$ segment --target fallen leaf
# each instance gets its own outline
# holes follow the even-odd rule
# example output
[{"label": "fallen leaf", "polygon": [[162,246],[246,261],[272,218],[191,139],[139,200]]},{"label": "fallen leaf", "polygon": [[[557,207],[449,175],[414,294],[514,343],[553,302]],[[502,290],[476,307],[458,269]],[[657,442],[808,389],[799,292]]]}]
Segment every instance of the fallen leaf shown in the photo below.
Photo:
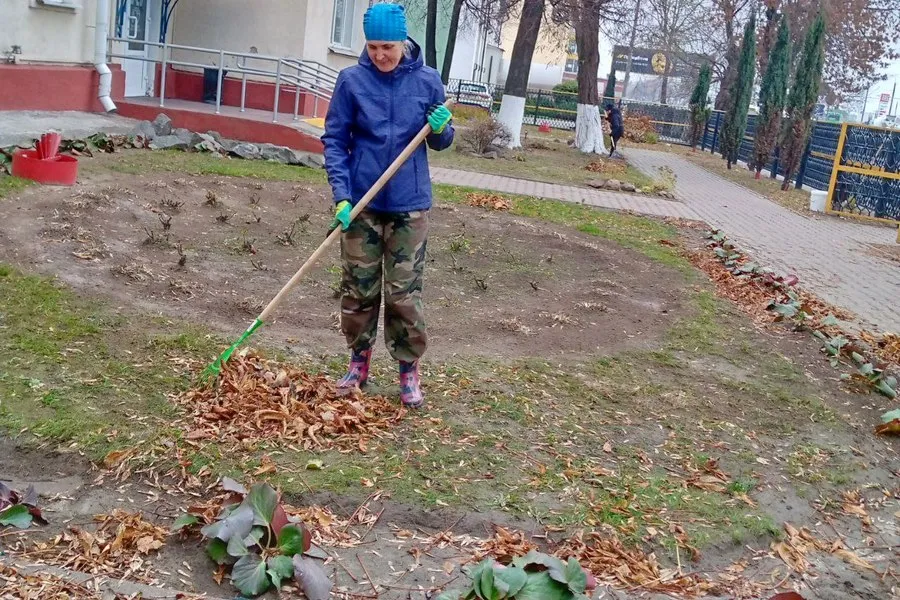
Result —
[{"label": "fallen leaf", "polygon": [[163,546],[163,542],[151,536],[145,536],[138,539],[136,545],[138,552],[142,554],[147,554],[153,550],[157,550]]},{"label": "fallen leaf", "polygon": [[317,459],[313,459],[308,461],[305,468],[308,470],[321,470],[324,468],[324,464],[322,460]]},{"label": "fallen leaf", "polygon": [[834,551],[833,554],[839,557],[846,562],[861,569],[875,571],[875,567],[870,563],[863,559],[853,552],[842,548]]},{"label": "fallen leaf", "polygon": [[221,585],[224,579],[226,572],[226,565],[219,565],[214,574],[213,573],[213,578],[217,585]]},{"label": "fallen leaf", "polygon": [[612,445],[611,441],[606,441],[602,448],[604,452],[609,453],[613,452],[612,451]]},{"label": "fallen leaf", "polygon": [[374,483],[371,479],[365,478],[360,478],[362,479],[360,481],[364,488],[365,487],[369,488],[374,487]]},{"label": "fallen leaf", "polygon": [[109,452],[103,459],[103,464],[107,469],[111,469],[119,465],[124,459],[130,455],[131,450],[118,450]]},{"label": "fallen leaf", "polygon": [[896,418],[876,427],[875,429],[875,433],[881,435],[885,435],[889,434],[894,435],[900,435],[900,418]]},{"label": "fallen leaf", "polygon": [[247,495],[248,491],[246,487],[229,477],[222,477],[222,488],[226,491],[237,493],[243,495]]},{"label": "fallen leaf", "polygon": [[767,459],[762,457],[758,457],[757,456],[756,461],[757,462],[764,465],[769,465],[772,463]]}]

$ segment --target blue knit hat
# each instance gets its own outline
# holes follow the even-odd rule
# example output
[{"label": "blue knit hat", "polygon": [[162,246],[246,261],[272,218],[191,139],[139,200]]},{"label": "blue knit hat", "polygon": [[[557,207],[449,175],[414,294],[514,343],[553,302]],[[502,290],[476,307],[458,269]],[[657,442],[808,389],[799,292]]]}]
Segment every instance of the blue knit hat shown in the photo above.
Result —
[{"label": "blue knit hat", "polygon": [[406,16],[402,6],[394,4],[380,3],[370,7],[364,15],[363,26],[366,39],[380,41],[405,41],[408,36]]}]

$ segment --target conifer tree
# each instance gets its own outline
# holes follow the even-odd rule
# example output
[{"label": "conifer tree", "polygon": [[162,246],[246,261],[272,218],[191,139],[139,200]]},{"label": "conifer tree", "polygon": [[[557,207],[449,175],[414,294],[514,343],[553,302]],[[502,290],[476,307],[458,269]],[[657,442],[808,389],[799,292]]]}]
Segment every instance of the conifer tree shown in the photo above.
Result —
[{"label": "conifer tree", "polygon": [[824,63],[825,23],[821,11],[805,38],[804,47],[787,100],[787,114],[781,147],[781,156],[784,166],[784,178],[782,189],[787,190],[800,162],[810,131],[810,121],[820,90]]},{"label": "conifer tree", "polygon": [[759,99],[760,110],[757,119],[753,157],[752,161],[756,171],[755,176],[758,180],[762,170],[768,162],[779,135],[786,96],[790,65],[790,34],[787,19],[782,16],[775,44],[769,56],[766,69],[762,80]]},{"label": "conifer tree", "polygon": [[737,68],[737,76],[734,82],[729,99],[730,103],[726,112],[723,128],[722,153],[729,169],[737,160],[740,147],[746,127],[747,116],[752,93],[755,74],[756,52],[756,24],[755,15],[751,15],[744,31]]}]

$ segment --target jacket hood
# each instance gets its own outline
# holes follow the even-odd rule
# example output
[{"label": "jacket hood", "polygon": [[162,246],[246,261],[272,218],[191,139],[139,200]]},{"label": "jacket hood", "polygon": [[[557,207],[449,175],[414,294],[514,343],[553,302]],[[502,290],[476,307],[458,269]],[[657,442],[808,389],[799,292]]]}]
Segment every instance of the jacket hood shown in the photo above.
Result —
[{"label": "jacket hood", "polygon": [[[418,43],[411,38],[407,38],[407,42],[410,46],[410,57],[404,55],[394,73],[400,73],[407,72],[424,67],[421,48]],[[377,68],[371,60],[366,49],[364,48],[358,61],[361,66],[371,69],[382,74]]]}]

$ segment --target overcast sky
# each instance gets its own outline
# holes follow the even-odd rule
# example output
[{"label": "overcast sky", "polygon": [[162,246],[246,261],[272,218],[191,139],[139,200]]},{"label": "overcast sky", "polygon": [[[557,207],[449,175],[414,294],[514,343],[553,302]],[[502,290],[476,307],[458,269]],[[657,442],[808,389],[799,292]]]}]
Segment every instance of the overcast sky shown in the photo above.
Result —
[{"label": "overcast sky", "polygon": [[882,72],[888,77],[885,81],[881,81],[872,86],[870,91],[866,108],[867,115],[872,112],[878,109],[879,98],[882,93],[891,93],[895,82],[897,82],[897,92],[894,101],[894,114],[900,113],[900,60],[896,60],[886,69]]}]

